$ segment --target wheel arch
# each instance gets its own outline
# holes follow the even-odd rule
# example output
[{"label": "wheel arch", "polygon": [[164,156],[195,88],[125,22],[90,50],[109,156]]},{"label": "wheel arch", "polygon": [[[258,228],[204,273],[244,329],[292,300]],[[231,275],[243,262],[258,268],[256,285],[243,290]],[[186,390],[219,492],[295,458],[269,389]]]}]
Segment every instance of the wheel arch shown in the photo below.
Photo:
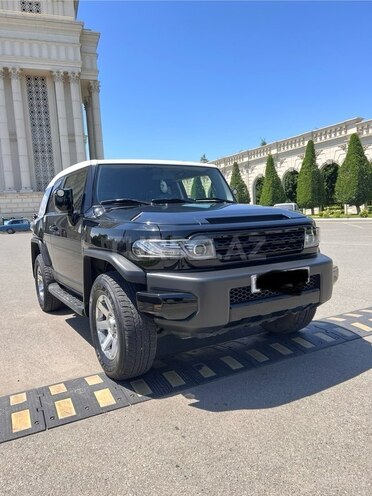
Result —
[{"label": "wheel arch", "polygon": [[41,254],[45,265],[50,267],[52,265],[50,257],[47,248],[41,240],[36,238],[32,238],[31,241],[31,252],[32,270],[34,273],[34,269],[35,261],[38,255]]},{"label": "wheel arch", "polygon": [[112,271],[116,271],[122,276],[125,281],[132,283],[144,285],[146,284],[146,276],[144,271],[140,268],[121,255],[119,254],[92,248],[88,248],[84,250],[83,261],[83,294],[85,314],[89,317],[89,303],[91,288],[96,278],[101,274]]}]

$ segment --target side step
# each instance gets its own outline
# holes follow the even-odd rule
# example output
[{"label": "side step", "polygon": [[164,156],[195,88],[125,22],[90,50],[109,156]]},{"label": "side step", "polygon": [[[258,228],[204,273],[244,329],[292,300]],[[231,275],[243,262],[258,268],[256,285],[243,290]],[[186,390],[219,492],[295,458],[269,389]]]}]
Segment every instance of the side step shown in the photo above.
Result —
[{"label": "side step", "polygon": [[85,314],[83,302],[78,298],[72,295],[61,287],[58,283],[55,282],[49,285],[48,288],[49,292],[59,300],[78,314],[84,316]]}]

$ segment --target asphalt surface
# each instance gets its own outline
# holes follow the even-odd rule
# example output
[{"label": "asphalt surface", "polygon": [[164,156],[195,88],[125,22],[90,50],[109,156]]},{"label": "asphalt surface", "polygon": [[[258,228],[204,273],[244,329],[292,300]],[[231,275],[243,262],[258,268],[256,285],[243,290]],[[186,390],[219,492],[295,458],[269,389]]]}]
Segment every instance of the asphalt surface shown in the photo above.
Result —
[{"label": "asphalt surface", "polygon": [[[154,400],[0,445],[0,494],[13,495],[92,495],[105,493],[119,495],[170,495],[186,493],[190,495],[371,495],[372,481],[370,456],[372,449],[371,406],[371,337],[349,342],[229,377],[161,400]],[[2,323],[0,357],[0,396],[95,373],[101,371],[90,343],[88,322],[66,310],[53,315],[42,314],[37,304],[30,267],[29,234],[0,235],[0,262]],[[340,222],[318,222],[322,230],[322,251],[333,257],[340,268],[340,278],[335,288],[333,299],[318,310],[317,319],[372,306],[372,265],[370,261],[372,241],[372,222]]]}]

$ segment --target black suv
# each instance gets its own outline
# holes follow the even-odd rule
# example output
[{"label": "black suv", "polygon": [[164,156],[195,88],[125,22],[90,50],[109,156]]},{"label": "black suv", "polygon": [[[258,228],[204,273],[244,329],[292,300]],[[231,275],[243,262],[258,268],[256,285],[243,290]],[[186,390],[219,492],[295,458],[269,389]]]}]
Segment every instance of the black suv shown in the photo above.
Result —
[{"label": "black suv", "polygon": [[38,216],[33,223],[32,262],[38,300],[43,311],[50,312],[65,304],[79,314],[89,316],[93,342],[100,362],[107,375],[116,379],[132,378],[146,372],[152,365],[156,351],[158,336],[170,332],[182,337],[207,337],[235,327],[260,323],[265,330],[275,333],[297,332],[311,321],[318,306],[330,298],[337,272],[329,258],[319,253],[319,234],[313,220],[299,213],[281,209],[237,204],[222,174],[214,165],[188,162],[121,160],[84,161],[58,174],[49,185],[42,200]]}]

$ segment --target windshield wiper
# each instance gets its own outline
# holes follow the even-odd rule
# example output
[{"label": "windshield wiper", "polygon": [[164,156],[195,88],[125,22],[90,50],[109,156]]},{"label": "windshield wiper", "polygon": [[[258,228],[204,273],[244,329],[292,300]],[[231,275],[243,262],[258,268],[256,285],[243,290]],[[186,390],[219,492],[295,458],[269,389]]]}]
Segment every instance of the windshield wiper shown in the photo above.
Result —
[{"label": "windshield wiper", "polygon": [[198,202],[207,202],[224,203],[237,203],[233,200],[230,200],[221,198],[213,197],[209,197],[207,198],[203,198],[195,200]]},{"label": "windshield wiper", "polygon": [[127,205],[138,205],[145,204],[143,205],[148,205],[151,203],[144,201],[135,199],[127,198],[118,198],[114,199],[104,200],[99,203],[102,205],[116,204]]},{"label": "windshield wiper", "polygon": [[156,198],[151,201],[151,203],[156,204],[178,203],[182,204],[185,203],[195,203],[195,200],[191,199],[171,198]]}]

